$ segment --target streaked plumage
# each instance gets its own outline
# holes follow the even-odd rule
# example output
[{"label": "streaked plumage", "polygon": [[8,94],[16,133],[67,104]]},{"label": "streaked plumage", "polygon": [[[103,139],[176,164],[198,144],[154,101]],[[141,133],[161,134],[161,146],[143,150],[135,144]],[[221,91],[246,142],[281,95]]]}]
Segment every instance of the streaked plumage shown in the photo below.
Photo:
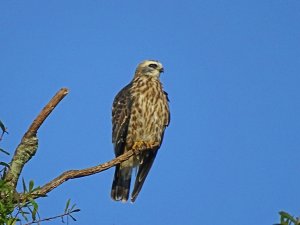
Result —
[{"label": "streaked plumage", "polygon": [[114,178],[112,186],[111,195],[112,199],[119,201],[127,201],[129,197],[132,169],[137,166],[138,170],[133,190],[131,196],[131,201],[134,202],[141,189],[143,184],[156,156],[158,150],[162,142],[165,129],[169,125],[170,117],[167,93],[163,91],[162,85],[159,80],[160,73],[163,72],[163,67],[160,62],[153,60],[146,60],[139,64],[135,72],[133,80],[118,93],[113,102],[112,117],[113,130],[112,131],[112,139],[114,146],[115,155],[119,156],[131,149],[147,149],[137,156],[133,156],[128,160],[116,166]]}]

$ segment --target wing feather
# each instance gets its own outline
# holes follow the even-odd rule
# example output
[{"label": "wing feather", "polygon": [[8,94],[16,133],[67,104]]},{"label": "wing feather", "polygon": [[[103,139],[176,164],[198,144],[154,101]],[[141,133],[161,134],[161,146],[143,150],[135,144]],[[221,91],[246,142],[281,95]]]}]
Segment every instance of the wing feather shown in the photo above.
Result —
[{"label": "wing feather", "polygon": [[112,141],[114,145],[115,155],[118,156],[124,153],[124,150],[125,144],[128,128],[130,117],[130,113],[132,102],[131,98],[130,93],[131,84],[129,84],[123,88],[117,95],[114,100],[113,104],[112,115],[112,122],[113,126],[112,133]]},{"label": "wing feather", "polygon": [[138,171],[135,182],[133,192],[132,190],[131,198],[131,202],[134,202],[136,199],[140,191],[141,190],[145,180],[151,168],[157,153],[158,149],[158,148],[156,149],[150,149],[147,151],[145,151],[141,154],[143,154],[141,157],[143,160],[142,164],[139,166]]},{"label": "wing feather", "polygon": [[[112,141],[114,145],[114,149],[116,157],[122,155],[124,151],[126,143],[126,139],[130,117],[130,113],[131,109],[132,101],[130,93],[131,84],[129,84],[120,91],[116,96],[113,103],[112,114],[112,122],[113,126],[112,133]],[[111,197],[115,200],[120,201],[118,200],[127,201],[129,194],[131,178],[132,168],[122,168],[118,164],[115,169],[114,179],[112,184]]]}]

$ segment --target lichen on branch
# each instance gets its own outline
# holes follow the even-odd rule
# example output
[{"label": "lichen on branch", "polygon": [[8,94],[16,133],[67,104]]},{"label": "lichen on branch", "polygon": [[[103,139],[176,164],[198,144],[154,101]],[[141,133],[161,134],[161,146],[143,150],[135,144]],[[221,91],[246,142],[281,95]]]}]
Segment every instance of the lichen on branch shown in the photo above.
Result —
[{"label": "lichen on branch", "polygon": [[[38,143],[37,132],[39,128],[46,119],[58,104],[68,93],[68,89],[62,87],[62,89],[55,94],[55,95],[42,110],[36,118],[32,123],[24,135],[14,154],[13,158],[10,163],[10,167],[6,173],[5,178],[6,183],[15,191],[15,202],[27,202],[28,200],[26,194],[16,192],[16,186],[21,173],[23,168],[30,159],[36,154],[38,147]],[[52,180],[40,188],[38,188],[31,193],[31,198],[37,198],[45,196],[50,192],[68,180],[88,176],[99,173],[110,168],[115,166],[122,162],[126,161],[135,154],[139,154],[140,150],[129,150],[129,151],[120,156],[102,164],[87,168],[79,170],[72,170],[66,171],[56,178]]]},{"label": "lichen on branch", "polygon": [[41,111],[32,123],[24,135],[20,143],[15,151],[14,155],[10,163],[10,167],[5,175],[5,179],[6,183],[10,185],[11,187],[15,189],[20,175],[24,166],[35,154],[38,148],[38,142],[37,133],[39,128],[45,120],[50,114],[58,104],[68,93],[68,89],[65,88],[60,89]]},{"label": "lichen on branch", "polygon": [[33,137],[24,138],[17,148],[10,164],[10,167],[5,177],[5,181],[15,188],[17,184],[20,175],[24,166],[35,154],[37,150],[38,146],[38,138],[35,136],[31,136]]}]

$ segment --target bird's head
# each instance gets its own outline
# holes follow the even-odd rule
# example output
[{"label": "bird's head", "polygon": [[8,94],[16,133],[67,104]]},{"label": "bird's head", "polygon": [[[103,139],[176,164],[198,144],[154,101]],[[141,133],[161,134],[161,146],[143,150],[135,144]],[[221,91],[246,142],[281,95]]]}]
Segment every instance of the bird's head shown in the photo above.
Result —
[{"label": "bird's head", "polygon": [[138,65],[138,66],[135,73],[135,76],[147,76],[159,78],[160,74],[160,73],[164,72],[164,70],[163,66],[159,61],[155,60],[146,60],[142,62]]}]

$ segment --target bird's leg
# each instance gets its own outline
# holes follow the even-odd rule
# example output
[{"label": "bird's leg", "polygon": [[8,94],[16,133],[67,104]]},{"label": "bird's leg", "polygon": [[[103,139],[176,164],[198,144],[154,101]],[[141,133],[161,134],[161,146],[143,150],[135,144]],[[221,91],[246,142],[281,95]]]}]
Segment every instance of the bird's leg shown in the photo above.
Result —
[{"label": "bird's leg", "polygon": [[160,146],[160,143],[158,142],[148,142],[142,141],[139,141],[135,142],[132,148],[134,152],[135,151],[138,154],[139,151],[145,149],[152,149]]},{"label": "bird's leg", "polygon": [[144,149],[145,143],[146,142],[140,141],[136,141],[133,146],[132,149],[135,153],[137,156],[139,152],[139,151],[143,149]]}]

